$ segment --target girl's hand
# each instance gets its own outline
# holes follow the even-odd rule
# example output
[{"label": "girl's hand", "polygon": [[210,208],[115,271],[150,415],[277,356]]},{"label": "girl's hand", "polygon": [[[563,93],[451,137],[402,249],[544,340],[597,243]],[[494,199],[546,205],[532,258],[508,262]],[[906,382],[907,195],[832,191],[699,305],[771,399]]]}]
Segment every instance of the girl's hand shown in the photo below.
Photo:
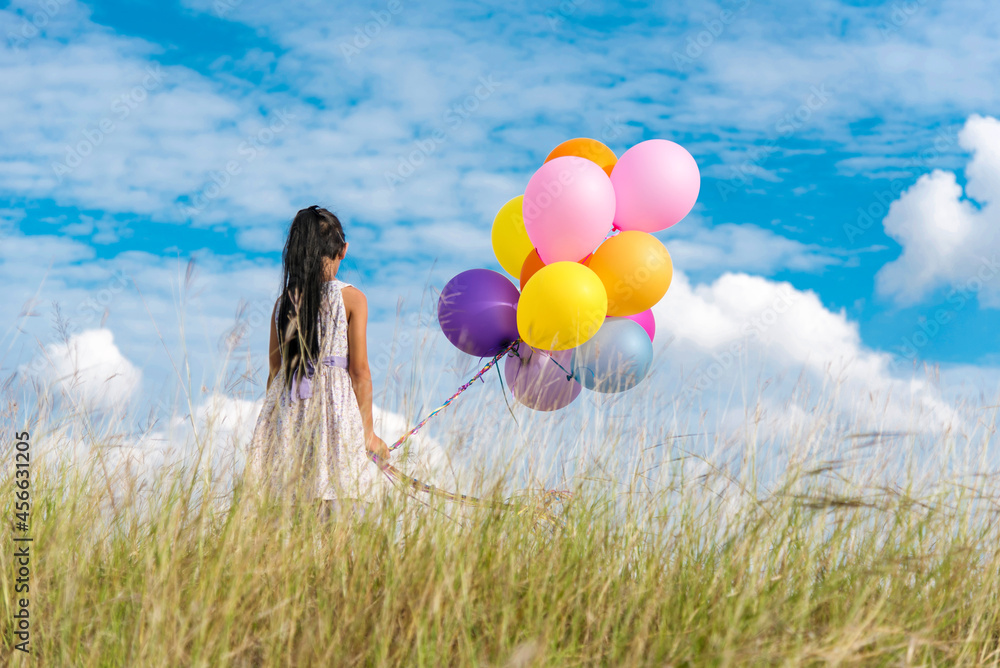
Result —
[{"label": "girl's hand", "polygon": [[373,433],[367,439],[366,449],[369,453],[373,453],[383,462],[389,462],[390,451],[386,443],[380,438]]}]

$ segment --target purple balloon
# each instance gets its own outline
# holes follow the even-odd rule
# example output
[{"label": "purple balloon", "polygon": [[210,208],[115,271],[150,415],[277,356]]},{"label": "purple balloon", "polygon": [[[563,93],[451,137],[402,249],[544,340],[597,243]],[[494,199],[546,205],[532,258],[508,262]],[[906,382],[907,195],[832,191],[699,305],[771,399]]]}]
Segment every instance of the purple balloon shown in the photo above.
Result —
[{"label": "purple balloon", "polygon": [[581,392],[581,384],[569,377],[574,350],[554,351],[542,351],[521,343],[518,349],[519,357],[512,354],[506,359],[504,372],[505,378],[515,397],[519,402],[532,409],[542,411],[552,411],[565,407],[574,401]]},{"label": "purple balloon", "polygon": [[495,355],[518,338],[516,319],[516,309],[519,293],[513,283],[500,273],[485,269],[473,269],[461,273],[452,278],[441,292],[438,307],[439,324],[448,340],[462,351],[475,356],[488,357]]}]

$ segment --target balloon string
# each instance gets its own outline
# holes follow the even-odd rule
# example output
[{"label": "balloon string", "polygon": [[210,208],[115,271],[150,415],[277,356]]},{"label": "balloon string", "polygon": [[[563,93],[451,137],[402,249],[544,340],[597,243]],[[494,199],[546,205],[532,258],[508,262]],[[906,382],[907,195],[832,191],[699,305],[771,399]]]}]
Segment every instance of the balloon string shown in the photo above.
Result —
[{"label": "balloon string", "polygon": [[[432,411],[419,423],[406,434],[402,436],[394,443],[389,448],[390,451],[399,448],[408,438],[416,433],[433,417],[439,412],[449,406],[453,400],[465,391],[477,380],[478,380],[506,354],[517,347],[519,339],[513,342],[497,354],[468,381],[463,385],[450,397],[441,405]],[[379,463],[377,456],[372,454],[373,461]]]},{"label": "balloon string", "polygon": [[560,369],[567,374],[567,381],[572,381],[574,378],[574,374],[561,365],[552,355],[544,351],[539,351],[544,353],[548,358],[551,361]]},{"label": "balloon string", "polygon": [[[490,507],[500,509],[513,509],[515,505],[508,501],[494,502],[484,500],[480,498],[443,490],[406,474],[387,462],[379,463],[383,472],[394,485],[402,485],[408,488],[472,507]],[[535,522],[545,523],[553,526],[561,523],[558,518],[548,510],[553,501],[569,499],[572,495],[566,490],[542,490],[542,501],[540,506],[525,506],[518,511],[518,515],[530,514]]]},{"label": "balloon string", "polygon": [[[503,373],[501,373],[499,365],[495,366],[501,386],[502,395],[504,399],[506,407],[516,425],[520,427],[512,408],[508,399],[504,381]],[[520,357],[513,351],[510,353],[517,357]]]},{"label": "balloon string", "polygon": [[[439,489],[412,476],[406,474],[373,452],[369,452],[369,457],[394,484],[400,483],[412,489],[471,506],[490,506],[500,508],[511,508],[512,504],[508,502],[488,502],[475,497]],[[418,424],[389,447],[390,451],[398,448],[411,436],[418,432],[431,418],[451,404],[453,400],[470,387],[474,382],[478,380],[506,354],[511,353],[519,357],[518,350],[520,339],[514,341],[496,355],[469,380],[441,405],[432,411]],[[556,499],[564,499],[570,496],[568,492],[556,490],[544,490],[542,507],[533,509],[527,508],[520,510],[519,515],[531,510],[534,520],[556,525],[558,521],[548,510],[549,505]]]}]

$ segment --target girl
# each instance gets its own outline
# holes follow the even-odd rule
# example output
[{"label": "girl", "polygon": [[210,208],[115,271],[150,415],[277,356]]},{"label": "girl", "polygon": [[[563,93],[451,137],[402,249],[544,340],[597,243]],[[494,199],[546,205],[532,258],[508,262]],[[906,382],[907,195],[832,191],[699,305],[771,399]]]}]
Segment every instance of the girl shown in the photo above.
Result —
[{"label": "girl", "polygon": [[375,453],[381,461],[388,461],[389,449],[373,431],[372,386],[367,354],[367,300],[360,290],[335,278],[348,247],[340,221],[328,210],[314,206],[299,211],[291,224],[283,254],[282,291],[275,305],[271,323],[267,393],[251,440],[248,465],[252,474],[279,490],[291,485],[293,496],[304,483],[306,498],[320,500],[327,515],[334,502],[369,500],[375,493],[379,468],[365,453]]}]

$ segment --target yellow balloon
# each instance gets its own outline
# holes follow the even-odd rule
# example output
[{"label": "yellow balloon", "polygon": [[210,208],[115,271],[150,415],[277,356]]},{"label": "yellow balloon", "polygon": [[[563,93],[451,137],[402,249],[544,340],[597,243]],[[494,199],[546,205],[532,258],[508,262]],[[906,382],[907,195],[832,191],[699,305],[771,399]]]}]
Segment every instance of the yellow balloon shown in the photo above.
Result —
[{"label": "yellow balloon", "polygon": [[608,316],[630,316],[649,309],[661,299],[667,291],[672,280],[673,268],[670,256],[666,248],[656,237],[642,231],[624,231],[604,241],[593,254],[588,266],[601,278],[608,297]]},{"label": "yellow balloon", "polygon": [[594,336],[607,316],[608,299],[603,284],[598,276],[586,266],[576,262],[556,262],[540,268],[525,285],[517,307],[517,324],[520,337],[528,345],[545,350],[566,350],[582,344]]},{"label": "yellow balloon", "polygon": [[529,254],[534,249],[526,231],[523,216],[523,194],[510,200],[500,209],[494,220],[491,233],[492,244],[495,255],[503,268],[514,277],[519,277],[522,265]]}]

